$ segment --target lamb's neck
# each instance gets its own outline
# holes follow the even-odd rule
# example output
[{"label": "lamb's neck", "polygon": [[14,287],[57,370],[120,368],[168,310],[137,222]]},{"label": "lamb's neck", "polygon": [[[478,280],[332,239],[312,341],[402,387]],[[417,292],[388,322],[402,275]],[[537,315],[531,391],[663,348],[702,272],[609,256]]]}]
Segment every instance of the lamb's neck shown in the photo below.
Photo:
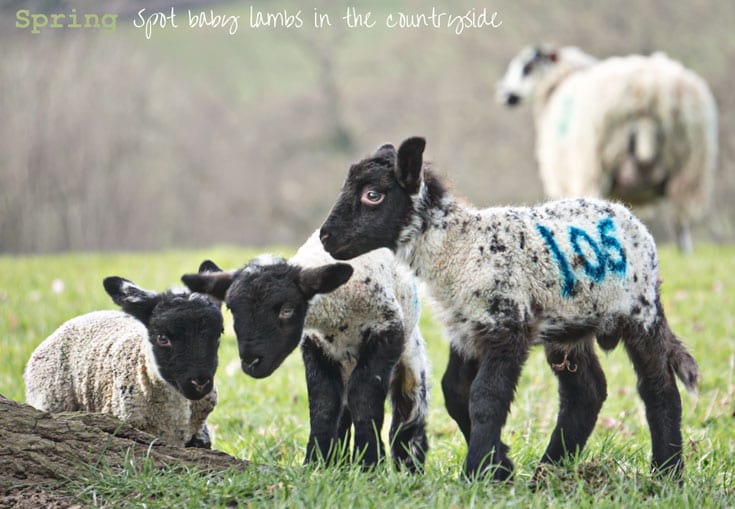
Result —
[{"label": "lamb's neck", "polygon": [[424,184],[414,200],[414,220],[403,232],[396,253],[397,257],[407,263],[417,276],[428,281],[443,271],[446,263],[454,250],[461,247],[457,246],[457,239],[462,237],[462,228],[466,226],[477,213],[477,211],[462,204],[444,190],[440,195]]}]

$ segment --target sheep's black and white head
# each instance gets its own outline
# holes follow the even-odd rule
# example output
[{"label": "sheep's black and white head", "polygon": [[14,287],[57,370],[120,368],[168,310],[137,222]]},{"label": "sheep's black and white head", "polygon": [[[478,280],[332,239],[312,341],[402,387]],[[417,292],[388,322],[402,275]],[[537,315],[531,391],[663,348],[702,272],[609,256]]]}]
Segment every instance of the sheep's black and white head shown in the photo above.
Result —
[{"label": "sheep's black and white head", "polygon": [[310,300],[317,294],[331,292],[348,281],[354,271],[349,264],[335,263],[313,268],[303,268],[288,263],[282,259],[260,257],[239,270],[212,272],[186,275],[181,279],[191,290],[211,293],[215,298],[223,299],[233,315],[242,370],[254,378],[264,378],[273,373],[299,344],[302,334]]},{"label": "sheep's black and white head", "polygon": [[118,277],[107,277],[103,282],[105,290],[121,308],[144,324],[148,331],[150,345],[159,375],[185,397],[191,400],[201,399],[212,390],[218,362],[218,348],[223,328],[223,319],[220,306],[203,294],[168,292],[159,293],[141,288],[131,281]]},{"label": "sheep's black and white head", "polygon": [[516,57],[511,60],[503,77],[496,85],[496,98],[500,103],[513,106],[527,100],[534,92],[539,81],[556,63],[558,59],[557,49],[547,46],[525,47]]},{"label": "sheep's black and white head", "polygon": [[411,222],[415,214],[414,199],[421,189],[423,177],[422,171],[425,142],[424,138],[414,137],[404,141],[397,150],[391,145],[383,145],[371,156],[352,165],[337,201],[320,230],[320,238],[324,247],[334,258],[342,260],[350,259],[375,249],[384,247],[396,251],[401,233]]}]

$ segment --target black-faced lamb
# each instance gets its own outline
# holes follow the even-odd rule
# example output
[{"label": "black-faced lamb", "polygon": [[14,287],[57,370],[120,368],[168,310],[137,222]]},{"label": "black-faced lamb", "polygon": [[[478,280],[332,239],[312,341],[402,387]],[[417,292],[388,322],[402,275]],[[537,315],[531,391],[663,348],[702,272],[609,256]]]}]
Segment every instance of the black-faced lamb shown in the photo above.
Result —
[{"label": "black-faced lamb", "polygon": [[389,435],[392,455],[397,464],[415,470],[422,468],[428,447],[425,428],[428,399],[428,363],[418,325],[420,307],[413,275],[398,265],[389,250],[379,250],[356,259],[351,264],[337,263],[324,251],[316,231],[289,261],[268,256],[258,258],[239,270],[223,272],[202,272],[212,265],[203,265],[199,274],[184,276],[183,280],[192,290],[205,292],[225,301],[233,315],[243,372],[257,378],[268,377],[300,343],[307,381],[311,428],[306,453],[306,463],[321,458],[330,461],[338,457],[337,452],[348,450],[351,430],[354,425],[353,456],[359,456],[363,466],[373,466],[384,456],[384,446],[379,436],[384,420],[384,402],[389,394],[393,413]]},{"label": "black-faced lamb", "polygon": [[605,197],[620,200],[631,205],[646,205],[663,199],[672,210],[678,245],[683,252],[692,251],[691,224],[702,216],[710,204],[717,156],[717,108],[710,89],[702,78],[660,52],[649,56],[635,55],[598,60],[573,47],[538,46],[526,48],[512,60],[497,87],[498,99],[509,106],[528,100],[533,101],[536,133],[536,154],[545,195],[554,199],[568,197]]},{"label": "black-faced lamb", "polygon": [[614,348],[621,338],[638,375],[638,391],[644,402],[651,434],[654,468],[677,473],[682,469],[681,402],[675,379],[677,375],[690,390],[696,386],[698,375],[697,363],[669,328],[659,297],[658,262],[654,241],[643,225],[623,205],[591,199],[569,199],[532,207],[503,207],[476,209],[453,198],[430,168],[423,165],[424,138],[409,138],[398,149],[384,144],[375,154],[351,166],[340,195],[321,229],[321,239],[327,251],[337,260],[346,260],[378,248],[389,248],[423,280],[440,307],[451,341],[449,364],[442,383],[448,410],[469,442],[464,472],[470,476],[492,472],[493,479],[506,479],[514,469],[501,435],[521,371],[532,343],[543,343],[548,361],[559,381],[560,408],[555,428],[541,463],[557,462],[584,448],[606,396],[606,381],[594,350],[594,337],[605,351]]},{"label": "black-faced lamb", "polygon": [[103,287],[124,312],[112,310],[92,312],[67,321],[37,347],[29,359],[24,374],[27,402],[38,409],[50,412],[83,411],[112,414],[134,427],[157,436],[169,445],[209,448],[212,444],[205,421],[217,403],[217,390],[213,382],[218,362],[217,352],[224,322],[219,305],[203,294],[170,291],[158,293],[141,288],[130,281],[117,277],[107,277]]}]

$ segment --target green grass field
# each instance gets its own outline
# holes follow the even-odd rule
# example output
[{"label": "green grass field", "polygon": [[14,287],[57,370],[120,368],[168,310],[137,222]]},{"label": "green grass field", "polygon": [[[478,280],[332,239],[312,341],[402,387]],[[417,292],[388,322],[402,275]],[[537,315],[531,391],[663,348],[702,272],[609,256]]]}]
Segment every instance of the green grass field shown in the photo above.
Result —
[{"label": "green grass field", "polygon": [[[484,481],[469,483],[459,478],[466,447],[453,421],[446,414],[439,384],[449,351],[442,331],[426,304],[421,324],[433,365],[433,382],[429,428],[430,451],[424,476],[395,471],[389,464],[367,474],[356,468],[304,468],[301,464],[308,431],[308,404],[300,356],[296,351],[272,377],[262,380],[249,379],[240,371],[229,312],[217,378],[221,401],[211,417],[215,448],[264,466],[233,474],[205,474],[185,469],[157,471],[145,462],[131,462],[120,472],[103,466],[84,479],[73,480],[66,488],[82,505],[120,507],[487,507],[491,505],[514,507],[735,507],[735,430],[733,426],[735,343],[735,246],[699,245],[694,256],[684,257],[668,246],[661,250],[664,304],[672,326],[698,359],[703,377],[697,397],[682,393],[686,463],[684,487],[649,476],[650,443],[643,407],[636,393],[634,372],[622,348],[602,357],[610,393],[586,450],[568,466],[551,471],[547,485],[534,493],[527,485],[553,427],[557,408],[556,384],[539,348],[533,352],[526,366],[504,435],[517,469],[514,481],[503,486]],[[23,367],[32,350],[62,322],[80,313],[114,307],[101,285],[102,277],[119,274],[147,288],[160,289],[177,284],[182,273],[194,271],[202,259],[209,257],[225,267],[237,267],[257,253],[248,250],[224,247],[207,250],[137,254],[133,253],[0,258],[0,394],[24,402]]]}]

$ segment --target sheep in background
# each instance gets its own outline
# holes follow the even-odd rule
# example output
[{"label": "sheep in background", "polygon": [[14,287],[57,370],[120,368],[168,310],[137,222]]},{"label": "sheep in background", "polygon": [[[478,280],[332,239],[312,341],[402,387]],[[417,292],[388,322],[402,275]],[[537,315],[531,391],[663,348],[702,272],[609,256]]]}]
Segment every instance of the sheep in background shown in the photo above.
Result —
[{"label": "sheep in background", "polygon": [[638,376],[638,391],[645,405],[651,437],[654,469],[679,475],[682,469],[681,400],[676,383],[677,376],[690,390],[697,386],[698,370],[696,362],[669,327],[660,300],[656,246],[646,228],[623,205],[591,199],[567,199],[533,207],[495,207],[480,210],[454,199],[434,173],[423,165],[424,138],[409,138],[396,150],[391,144],[380,147],[376,153],[352,165],[340,195],[319,233],[324,247],[337,260],[347,260],[387,246],[423,280],[438,305],[451,342],[449,365],[442,381],[447,409],[469,442],[464,472],[470,477],[488,473],[498,480],[508,479],[514,469],[501,435],[530,345],[543,342],[548,362],[558,378],[560,406],[556,425],[541,463],[555,463],[583,449],[606,397],[606,380],[594,349],[595,338],[600,347],[610,351],[622,340]]},{"label": "sheep in background", "polygon": [[218,305],[202,294],[169,292],[158,293],[140,288],[130,281],[117,277],[109,277],[104,280],[105,290],[124,311],[98,311],[76,317],[66,322],[36,348],[29,359],[24,374],[27,402],[36,408],[47,412],[84,411],[112,414],[136,428],[157,436],[170,445],[208,448],[212,446],[205,420],[217,403],[217,391],[213,381],[218,362],[217,352],[224,319]]},{"label": "sheep in background", "polygon": [[257,378],[269,377],[300,343],[307,381],[311,429],[306,452],[307,463],[321,457],[329,461],[349,443],[351,429],[354,424],[354,453],[365,466],[372,466],[384,455],[382,442],[378,435],[383,427],[385,398],[389,397],[393,412],[389,436],[393,459],[410,470],[422,469],[428,446],[425,427],[428,403],[428,363],[423,340],[418,327],[420,306],[414,279],[386,249],[353,260],[351,265],[337,262],[325,252],[315,232],[289,261],[269,256],[260,257],[236,271],[218,272],[215,265],[208,261],[203,263],[198,274],[184,276],[183,281],[190,288],[224,300],[232,312],[243,372]]},{"label": "sheep in background", "polygon": [[677,243],[682,252],[692,252],[691,223],[701,217],[710,204],[717,156],[717,111],[714,99],[705,81],[690,70],[660,52],[646,57],[635,55],[597,60],[574,47],[538,47],[524,49],[510,63],[504,76],[497,85],[497,99],[508,105],[515,105],[529,99],[533,101],[536,135],[536,155],[544,191],[548,198],[579,197],[604,197],[620,200],[631,205],[643,205],[665,198],[673,209]]}]

